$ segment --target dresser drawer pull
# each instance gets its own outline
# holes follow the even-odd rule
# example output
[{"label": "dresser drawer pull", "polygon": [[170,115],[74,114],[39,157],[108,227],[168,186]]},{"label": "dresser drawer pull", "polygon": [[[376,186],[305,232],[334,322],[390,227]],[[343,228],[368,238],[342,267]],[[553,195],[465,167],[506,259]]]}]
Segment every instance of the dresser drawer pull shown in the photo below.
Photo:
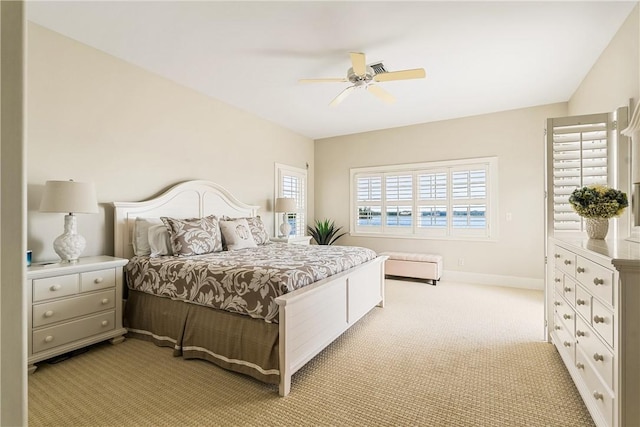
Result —
[{"label": "dresser drawer pull", "polygon": [[50,288],[51,291],[57,291],[61,289],[63,287],[59,284],[54,284],[56,285],[52,285]]},{"label": "dresser drawer pull", "polygon": [[564,260],[564,264],[566,265],[570,265],[571,263],[571,261],[569,260]]},{"label": "dresser drawer pull", "polygon": [[594,391],[593,393],[593,397],[597,400],[604,400],[604,398],[603,394],[597,391]]},{"label": "dresser drawer pull", "polygon": [[585,336],[585,332],[578,330],[576,330],[576,336]]},{"label": "dresser drawer pull", "polygon": [[598,286],[599,285],[603,285],[604,283],[604,279],[601,279],[596,277],[593,281],[594,285]]},{"label": "dresser drawer pull", "polygon": [[604,361],[604,356],[597,353],[596,352],[593,356],[594,360],[597,361]]},{"label": "dresser drawer pull", "polygon": [[581,273],[585,272],[585,268],[581,267],[577,267],[576,269],[577,273]]},{"label": "dresser drawer pull", "polygon": [[555,325],[554,328],[556,330],[560,330],[562,329],[561,326],[557,325]]},{"label": "dresser drawer pull", "polygon": [[603,323],[605,322],[605,318],[597,315],[594,315],[593,319],[595,323]]},{"label": "dresser drawer pull", "polygon": [[560,301],[554,301],[554,305],[559,306],[562,304]]},{"label": "dresser drawer pull", "polygon": [[585,300],[577,299],[576,302],[577,305],[585,305],[586,301],[585,303]]},{"label": "dresser drawer pull", "polygon": [[563,342],[563,343],[565,347],[571,347],[571,343],[566,341]]},{"label": "dresser drawer pull", "polygon": [[44,317],[48,318],[53,316],[54,312],[51,310],[44,312]]},{"label": "dresser drawer pull", "polygon": [[94,283],[97,284],[99,284],[103,282],[103,278],[101,277],[97,277],[99,278],[94,279]]},{"label": "dresser drawer pull", "polygon": [[564,292],[571,292],[572,290],[572,288],[568,287],[564,287]]},{"label": "dresser drawer pull", "polygon": [[584,369],[584,364],[583,364],[579,362],[577,364],[576,362],[576,367],[579,369]]},{"label": "dresser drawer pull", "polygon": [[108,304],[109,300],[110,299],[104,298],[101,302],[103,305]]},{"label": "dresser drawer pull", "polygon": [[109,322],[107,320],[103,320],[101,323],[102,326],[107,326]]},{"label": "dresser drawer pull", "polygon": [[571,319],[571,315],[567,314],[565,314],[564,313],[563,318],[569,320],[567,319]]},{"label": "dresser drawer pull", "polygon": [[560,278],[556,278],[553,280],[557,283],[560,283],[561,281],[561,279]]},{"label": "dresser drawer pull", "polygon": [[53,336],[46,336],[44,340],[47,343],[53,342],[54,338]]},{"label": "dresser drawer pull", "polygon": [[557,259],[561,258],[561,255],[556,253],[555,255],[554,253],[554,257]]}]

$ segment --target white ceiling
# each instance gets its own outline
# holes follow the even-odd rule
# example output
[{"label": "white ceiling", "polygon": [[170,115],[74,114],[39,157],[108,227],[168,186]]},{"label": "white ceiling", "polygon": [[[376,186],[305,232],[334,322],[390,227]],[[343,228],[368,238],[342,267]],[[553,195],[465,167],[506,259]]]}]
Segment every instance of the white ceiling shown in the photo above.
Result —
[{"label": "white ceiling", "polygon": [[[567,101],[638,2],[586,1],[554,2],[482,2],[319,1],[276,2],[164,1],[156,2],[28,1],[27,19],[313,139]],[[336,108],[327,105],[348,83],[298,84],[299,78],[344,77],[350,65],[350,51],[366,52],[368,64],[381,59],[388,71],[423,67],[428,78],[379,83],[398,100],[389,106],[365,91],[356,91]]]}]

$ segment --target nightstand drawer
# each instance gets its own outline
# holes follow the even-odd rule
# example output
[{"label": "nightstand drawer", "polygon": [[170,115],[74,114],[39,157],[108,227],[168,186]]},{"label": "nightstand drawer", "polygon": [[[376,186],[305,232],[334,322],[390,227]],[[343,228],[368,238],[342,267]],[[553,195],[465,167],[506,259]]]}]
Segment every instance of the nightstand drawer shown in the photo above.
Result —
[{"label": "nightstand drawer", "polygon": [[79,278],[78,274],[71,274],[33,280],[33,301],[35,302],[71,295],[78,293],[79,289]]},{"label": "nightstand drawer", "polygon": [[110,309],[112,310],[115,306],[115,290],[102,291],[102,292],[79,296],[51,302],[39,304],[33,306],[33,327],[38,327],[77,317]]},{"label": "nightstand drawer", "polygon": [[115,287],[115,270],[113,268],[109,269],[87,272],[80,273],[81,279],[81,292],[84,292],[101,289]]},{"label": "nightstand drawer", "polygon": [[55,326],[34,331],[32,335],[32,344],[33,352],[35,353],[66,344],[75,341],[115,329],[115,312],[111,311],[101,314]]}]

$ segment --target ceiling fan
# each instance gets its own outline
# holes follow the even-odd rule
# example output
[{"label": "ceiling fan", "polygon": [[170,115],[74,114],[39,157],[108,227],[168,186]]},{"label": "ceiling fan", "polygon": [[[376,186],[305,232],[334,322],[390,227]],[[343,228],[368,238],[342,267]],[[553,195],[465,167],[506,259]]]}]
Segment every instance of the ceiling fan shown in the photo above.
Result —
[{"label": "ceiling fan", "polygon": [[388,81],[424,78],[426,75],[424,69],[410,69],[392,72],[388,72],[382,67],[381,72],[366,64],[365,53],[351,52],[350,54],[352,66],[347,72],[347,78],[332,78],[304,79],[298,80],[302,83],[335,82],[349,82],[353,85],[348,87],[341,92],[330,102],[329,106],[335,106],[342,102],[348,95],[356,89],[365,89],[382,100],[387,103],[391,103],[395,102],[395,97],[375,83]]}]

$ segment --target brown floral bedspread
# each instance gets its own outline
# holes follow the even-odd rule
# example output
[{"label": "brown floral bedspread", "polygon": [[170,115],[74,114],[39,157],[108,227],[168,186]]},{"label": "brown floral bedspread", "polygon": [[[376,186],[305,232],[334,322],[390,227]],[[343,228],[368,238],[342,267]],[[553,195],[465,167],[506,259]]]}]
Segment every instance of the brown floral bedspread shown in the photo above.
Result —
[{"label": "brown floral bedspread", "polygon": [[186,257],[167,256],[152,258],[147,256],[133,257],[125,267],[128,288],[155,295],[188,301],[278,323],[278,307],[275,301],[277,297],[373,259],[378,255],[373,251],[362,247],[303,245],[270,243],[257,247]]}]

